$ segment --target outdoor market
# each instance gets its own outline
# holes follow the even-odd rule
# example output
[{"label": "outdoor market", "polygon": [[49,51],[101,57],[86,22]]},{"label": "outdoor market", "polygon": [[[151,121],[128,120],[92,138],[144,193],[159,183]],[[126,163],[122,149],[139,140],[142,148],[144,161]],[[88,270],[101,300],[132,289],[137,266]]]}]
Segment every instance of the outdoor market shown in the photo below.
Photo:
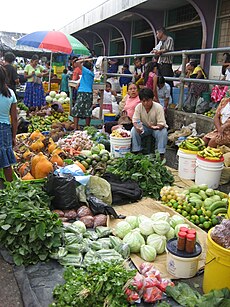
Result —
[{"label": "outdoor market", "polygon": [[[168,126],[170,110],[178,109],[179,79],[174,85],[171,96],[160,100],[161,78],[156,76],[159,91],[149,88],[131,73],[125,74],[123,66],[121,76],[108,70],[114,65],[118,65],[115,57],[94,57],[84,45],[75,38],[57,31],[35,32],[18,39],[17,44],[50,50],[49,67],[44,67],[35,53],[22,68],[24,81],[18,82],[8,96],[7,76],[6,69],[0,67],[1,94],[10,100],[12,105],[7,110],[11,122],[0,122],[1,131],[0,208],[0,228],[1,254],[4,260],[12,265],[24,306],[112,306],[205,306],[230,306],[230,207],[229,190],[222,191],[222,183],[229,184],[230,157],[229,126],[229,115],[230,91],[228,86],[218,102],[214,101],[214,94],[205,87],[195,105],[203,111],[197,113],[212,122],[212,129],[204,133],[198,130],[195,122],[176,129]],[[183,89],[183,101],[185,107],[190,89],[195,83],[189,82]],[[170,165],[169,150],[173,150],[177,165]],[[64,55],[65,62],[54,63],[56,53]],[[131,80],[126,84],[119,84],[119,78],[128,76]],[[201,278],[201,285],[187,282],[197,277]],[[160,68],[150,59],[146,67]],[[190,97],[187,107],[192,105]],[[145,74],[140,77],[144,83]]]}]

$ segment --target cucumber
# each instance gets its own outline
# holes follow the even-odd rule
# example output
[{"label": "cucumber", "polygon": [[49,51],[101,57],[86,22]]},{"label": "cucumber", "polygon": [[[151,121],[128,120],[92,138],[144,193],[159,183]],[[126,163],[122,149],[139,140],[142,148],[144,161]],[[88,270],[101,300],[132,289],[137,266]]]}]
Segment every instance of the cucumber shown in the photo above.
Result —
[{"label": "cucumber", "polygon": [[202,206],[203,205],[203,201],[200,199],[193,197],[191,198],[189,198],[188,201],[190,203],[196,203],[194,204],[198,205]]},{"label": "cucumber", "polygon": [[215,195],[214,194],[214,190],[210,188],[208,188],[205,192],[208,197]]},{"label": "cucumber", "polygon": [[203,199],[201,200],[205,200],[207,197],[206,193],[204,192],[206,191],[200,190],[201,191],[197,194]]},{"label": "cucumber", "polygon": [[214,212],[216,209],[221,208],[227,209],[226,206],[226,202],[224,201],[217,201],[213,203],[209,208],[210,211]]},{"label": "cucumber", "polygon": [[213,200],[210,198],[206,198],[203,203],[204,205],[204,207],[209,207],[213,204]]},{"label": "cucumber", "polygon": [[221,199],[226,198],[228,198],[228,195],[226,193],[216,190],[215,189],[215,194],[219,196],[220,196]]},{"label": "cucumber", "polygon": [[[194,193],[190,193],[189,196],[191,198],[197,198],[201,200],[202,200],[202,197],[198,194]],[[199,193],[200,193],[200,192],[199,191]]]},{"label": "cucumber", "polygon": [[208,189],[208,185],[206,184],[202,184],[198,186],[200,190],[206,191]]},{"label": "cucumber", "polygon": [[209,198],[212,199],[215,203],[217,201],[221,201],[221,197],[218,195],[214,195]]},{"label": "cucumber", "polygon": [[195,185],[194,185],[190,187],[189,188],[189,193],[199,193],[200,189],[199,186]]}]

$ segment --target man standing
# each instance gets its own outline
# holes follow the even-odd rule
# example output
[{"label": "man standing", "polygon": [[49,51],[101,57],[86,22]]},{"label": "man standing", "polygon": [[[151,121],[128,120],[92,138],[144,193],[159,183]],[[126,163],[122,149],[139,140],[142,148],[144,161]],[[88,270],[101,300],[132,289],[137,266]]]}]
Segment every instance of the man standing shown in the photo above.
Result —
[{"label": "man standing", "polygon": [[[160,63],[160,72],[162,76],[167,77],[173,77],[174,75],[172,67],[172,61],[173,57],[171,56],[162,56],[162,54],[163,54],[170,51],[174,51],[174,42],[172,37],[168,36],[167,36],[165,28],[161,27],[163,28],[158,29],[156,33],[159,42],[151,52],[152,53],[159,57],[158,60],[159,65]],[[167,82],[170,86],[172,91],[173,84],[173,81],[167,81]]]},{"label": "man standing", "polygon": [[134,126],[131,131],[132,143],[132,152],[137,153],[141,151],[142,149],[141,143],[143,138],[150,135],[154,138],[155,142],[155,147],[161,155],[161,158],[163,158],[166,150],[167,140],[167,126],[165,118],[164,111],[163,107],[158,103],[153,101],[154,94],[152,90],[148,88],[142,88],[139,93],[139,97],[141,102],[136,106],[134,114],[132,120]]},{"label": "man standing", "polygon": [[6,69],[7,75],[7,83],[8,87],[12,89],[16,95],[16,85],[19,85],[19,76],[18,76],[16,68],[13,65],[14,60],[15,62],[15,55],[11,52],[6,52],[4,58],[5,62],[4,67]]}]

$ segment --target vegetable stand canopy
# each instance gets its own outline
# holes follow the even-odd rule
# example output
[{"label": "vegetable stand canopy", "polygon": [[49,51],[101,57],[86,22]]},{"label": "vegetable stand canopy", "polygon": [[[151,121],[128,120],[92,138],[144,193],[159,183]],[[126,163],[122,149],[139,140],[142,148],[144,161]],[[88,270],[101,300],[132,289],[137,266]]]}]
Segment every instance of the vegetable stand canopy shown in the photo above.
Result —
[{"label": "vegetable stand canopy", "polygon": [[[142,200],[136,203],[120,206],[115,206],[114,208],[118,214],[121,214],[127,216],[136,215],[136,216],[145,214],[147,217],[151,217],[152,214],[158,212],[168,212],[171,216],[175,215],[182,216],[178,213],[177,213],[172,209],[163,205],[158,201],[148,198],[143,198]],[[206,252],[206,245],[207,233],[200,228],[191,223],[190,221],[186,220],[186,223],[190,225],[192,228],[196,229],[198,240],[202,247],[202,251],[198,266],[198,270],[199,269],[203,268],[205,264]],[[175,277],[169,274],[166,269],[166,253],[162,254],[163,255],[158,255],[154,262],[155,267],[161,272],[163,278],[168,278],[175,279]],[[131,254],[131,259],[138,269],[143,261],[139,256],[135,254]],[[110,218],[108,222],[108,227],[114,228],[119,221],[118,219],[114,219]]]}]

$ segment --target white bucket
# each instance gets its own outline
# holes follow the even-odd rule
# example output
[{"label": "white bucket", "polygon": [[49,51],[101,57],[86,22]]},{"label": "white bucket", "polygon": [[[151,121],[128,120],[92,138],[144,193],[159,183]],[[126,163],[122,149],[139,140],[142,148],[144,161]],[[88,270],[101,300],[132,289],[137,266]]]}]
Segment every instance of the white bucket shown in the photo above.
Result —
[{"label": "white bucket", "polygon": [[195,180],[196,164],[196,160],[197,152],[194,152],[186,150],[179,149],[177,154],[179,157],[178,170],[178,174],[180,178],[185,179]]},{"label": "white bucket", "polygon": [[203,184],[207,184],[209,188],[215,189],[218,188],[222,171],[224,166],[223,159],[215,161],[216,160],[210,160],[204,159],[198,156],[197,157],[196,163],[196,167],[195,184],[198,185]]},{"label": "white bucket", "polygon": [[184,251],[178,251],[177,248],[177,238],[176,240],[175,238],[168,241],[166,250],[167,256],[166,265],[168,273],[169,273],[177,278],[190,278],[196,275],[196,274],[198,270],[199,259],[201,255],[202,249],[199,243],[196,243],[196,245],[195,250],[193,254],[189,254]]},{"label": "white bucket", "polygon": [[126,153],[130,152],[131,146],[131,137],[129,137],[119,138],[110,136],[110,150],[112,157],[123,157]]}]

